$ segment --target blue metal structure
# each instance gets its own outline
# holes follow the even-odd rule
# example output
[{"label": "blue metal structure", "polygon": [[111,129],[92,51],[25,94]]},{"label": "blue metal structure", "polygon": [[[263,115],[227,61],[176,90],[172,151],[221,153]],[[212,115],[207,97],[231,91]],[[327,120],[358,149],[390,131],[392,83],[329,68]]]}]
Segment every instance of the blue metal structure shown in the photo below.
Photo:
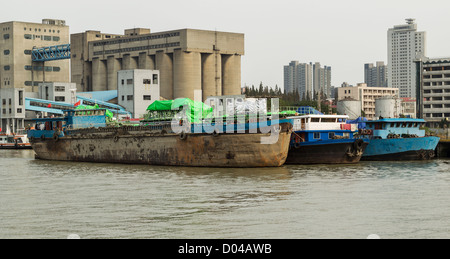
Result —
[{"label": "blue metal structure", "polygon": [[311,114],[322,115],[324,114],[310,106],[302,106],[298,108],[297,113],[302,114]]},{"label": "blue metal structure", "polygon": [[[45,112],[62,115],[64,110],[71,110],[75,109],[75,105],[68,103],[51,101],[47,100],[31,98],[26,97],[25,102],[26,110],[30,111]],[[86,98],[81,96],[77,96],[77,101],[81,100],[85,104],[97,104],[103,107],[110,109],[111,112],[130,116],[130,113],[126,111],[123,107],[113,104],[97,100]],[[50,107],[47,106],[50,105]]]},{"label": "blue metal structure", "polygon": [[[62,102],[57,102],[46,100],[31,98],[26,97],[25,100],[25,106],[26,110],[30,111],[45,112],[62,115],[63,114],[63,110],[62,109],[66,110],[67,109],[74,109],[74,105]],[[48,105],[51,105],[51,108],[48,107]]]},{"label": "blue metal structure", "polygon": [[62,45],[59,45],[47,47],[39,48],[34,48],[32,51],[32,61],[37,62],[54,61],[52,60],[70,59],[71,57],[71,48],[70,44],[66,44]]},{"label": "blue metal structure", "polygon": [[115,113],[127,115],[131,116],[131,113],[130,113],[123,108],[122,106],[95,99],[88,98],[83,96],[77,95],[77,100],[83,100],[81,101],[85,104],[92,105],[98,104],[100,107],[105,108],[111,109],[111,111]]}]

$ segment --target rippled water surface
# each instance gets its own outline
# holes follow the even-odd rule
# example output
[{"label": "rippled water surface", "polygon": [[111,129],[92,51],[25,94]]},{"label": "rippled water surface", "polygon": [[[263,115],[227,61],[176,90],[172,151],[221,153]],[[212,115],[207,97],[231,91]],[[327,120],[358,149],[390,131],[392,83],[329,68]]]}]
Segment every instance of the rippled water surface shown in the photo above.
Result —
[{"label": "rippled water surface", "polygon": [[58,162],[35,160],[33,151],[0,150],[0,238],[66,238],[71,234],[76,234],[85,239],[108,238],[161,238],[165,239],[232,238],[273,238],[277,239],[336,238],[366,238],[371,234],[376,234],[382,238],[450,238],[450,160],[436,160],[424,162],[364,162],[354,165],[286,166],[279,168],[245,169],[189,168]]}]

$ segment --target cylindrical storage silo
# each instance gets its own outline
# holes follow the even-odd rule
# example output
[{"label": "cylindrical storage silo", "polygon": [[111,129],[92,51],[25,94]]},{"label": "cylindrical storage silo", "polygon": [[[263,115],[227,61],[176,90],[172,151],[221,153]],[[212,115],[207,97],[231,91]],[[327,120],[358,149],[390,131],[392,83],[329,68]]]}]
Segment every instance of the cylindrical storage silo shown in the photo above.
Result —
[{"label": "cylindrical storage silo", "polygon": [[348,115],[350,120],[354,120],[360,117],[361,117],[361,113],[362,109],[361,105],[361,101],[347,98],[347,99],[342,100],[337,102],[337,110],[338,114],[343,115]]},{"label": "cylindrical storage silo", "polygon": [[380,117],[385,118],[398,118],[401,112],[400,109],[400,101],[398,98],[388,97],[383,97],[385,98],[380,98],[375,100],[375,117],[380,118]]}]

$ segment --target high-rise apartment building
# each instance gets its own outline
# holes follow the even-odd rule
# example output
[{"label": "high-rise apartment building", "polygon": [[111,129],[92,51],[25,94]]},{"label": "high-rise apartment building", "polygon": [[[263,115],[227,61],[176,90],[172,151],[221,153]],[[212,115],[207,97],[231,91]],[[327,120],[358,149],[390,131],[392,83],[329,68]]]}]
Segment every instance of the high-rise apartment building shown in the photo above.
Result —
[{"label": "high-rise apartment building", "polygon": [[416,98],[416,69],[414,59],[426,56],[426,32],[418,32],[414,19],[406,19],[406,24],[394,26],[393,28],[388,29],[388,86],[394,88],[398,88],[399,90],[400,97],[407,97]]},{"label": "high-rise apartment building", "polygon": [[381,61],[377,62],[375,67],[373,64],[365,64],[364,67],[364,83],[365,83],[370,87],[387,87],[388,82],[387,77],[387,66]]},{"label": "high-rise apartment building", "polygon": [[286,93],[293,92],[296,90],[299,94],[300,99],[311,99],[313,95],[312,72],[312,65],[305,63],[300,63],[297,61],[292,61],[288,66],[284,66],[284,88]]},{"label": "high-rise apartment building", "polygon": [[290,93],[294,92],[294,89],[298,89],[298,80],[297,69],[299,62],[297,61],[291,61],[288,66],[284,66],[284,92],[286,93]]},{"label": "high-rise apartment building", "polygon": [[332,96],[331,95],[331,67],[325,65],[322,69],[320,62],[316,62],[313,66],[313,89],[314,93],[318,93],[320,92],[324,94],[328,97]]}]

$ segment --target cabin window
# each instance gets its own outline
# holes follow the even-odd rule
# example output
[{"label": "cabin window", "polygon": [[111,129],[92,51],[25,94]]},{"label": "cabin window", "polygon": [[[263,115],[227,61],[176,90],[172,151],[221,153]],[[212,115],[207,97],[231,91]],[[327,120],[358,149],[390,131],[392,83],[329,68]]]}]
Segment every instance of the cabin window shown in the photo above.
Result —
[{"label": "cabin window", "polygon": [[417,123],[414,123],[413,127],[417,127]]},{"label": "cabin window", "polygon": [[328,139],[333,139],[335,137],[335,133],[333,132],[329,132],[328,137],[330,138]]},{"label": "cabin window", "polygon": [[320,122],[320,118],[311,118],[311,122]]},{"label": "cabin window", "polygon": [[395,127],[395,123],[391,123],[390,126],[391,128]]},{"label": "cabin window", "polygon": [[407,123],[403,123],[402,125],[402,129],[403,128],[407,127]]},{"label": "cabin window", "polygon": [[336,123],[336,118],[322,118],[322,122],[329,123]]},{"label": "cabin window", "polygon": [[402,123],[397,123],[397,126],[395,126],[399,128],[401,124]]},{"label": "cabin window", "polygon": [[314,132],[313,138],[316,139],[320,139],[320,133],[318,132]]}]

